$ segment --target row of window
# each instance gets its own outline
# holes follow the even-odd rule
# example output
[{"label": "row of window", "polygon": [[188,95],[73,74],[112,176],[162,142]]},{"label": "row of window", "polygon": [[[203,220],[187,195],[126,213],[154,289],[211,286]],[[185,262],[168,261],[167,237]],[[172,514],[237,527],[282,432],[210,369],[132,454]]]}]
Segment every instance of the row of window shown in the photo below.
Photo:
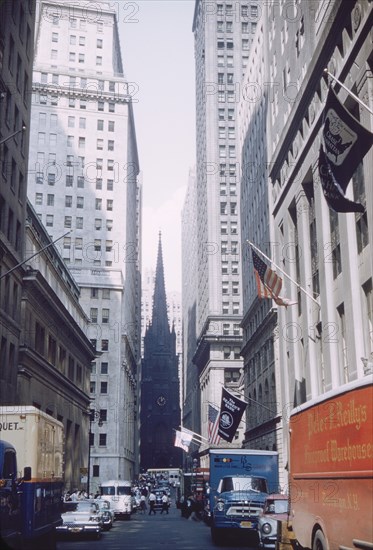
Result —
[{"label": "row of window", "polygon": [[228,233],[228,229],[230,226],[230,234],[234,234],[234,235],[238,234],[238,222],[234,221],[230,221],[228,224],[228,221],[221,221],[220,224],[220,231],[221,235],[227,235]]},{"label": "row of window", "polygon": [[[228,203],[226,202],[221,202],[220,205],[220,214],[223,215],[227,215],[228,213]],[[232,202],[230,203],[229,204],[229,214],[232,215],[237,215],[237,204],[236,202]]]},{"label": "row of window", "polygon": [[[69,58],[68,56],[69,62],[73,63],[77,62],[80,64],[85,64],[86,60],[86,57],[84,53],[83,53],[71,51],[69,53]],[[50,56],[51,60],[57,60],[58,58],[58,50],[56,49],[51,49],[51,53]],[[96,66],[102,66],[103,64],[103,57],[98,55],[96,55],[95,62]]]},{"label": "row of window", "polygon": [[[218,20],[217,23],[217,32],[220,33],[232,33],[233,31],[233,21],[224,21]],[[241,30],[242,34],[255,34],[257,26],[257,22],[250,22],[244,21],[246,22],[241,22]]]},{"label": "row of window", "polygon": [[[99,433],[98,436],[98,445],[101,447],[106,447],[107,445],[107,434],[105,433]],[[90,446],[94,446],[95,444],[95,434],[91,432],[90,431],[89,438],[90,442]],[[93,466],[93,472],[94,470],[93,476],[95,477],[99,475],[98,473],[95,473],[95,468],[99,468],[99,466]]]},{"label": "row of window", "polygon": [[[226,158],[227,156],[230,158],[235,158],[236,156],[236,149],[235,145],[228,145],[228,147],[227,147],[224,145],[219,145],[219,158]],[[227,154],[228,152],[228,156]]]},{"label": "row of window", "polygon": [[106,289],[106,288],[101,289],[93,287],[90,291],[90,297],[93,299],[99,299],[101,293],[102,300],[103,299],[110,299],[110,289]]},{"label": "row of window", "polygon": [[[56,174],[51,172],[47,173],[47,181],[48,185],[54,186],[56,182]],[[35,180],[37,184],[44,184],[44,178],[45,174],[42,172],[36,172]],[[73,187],[74,181],[74,176],[67,174],[65,178],[66,187]],[[85,176],[77,176],[77,188],[85,188]],[[109,191],[113,191],[114,187],[114,180],[110,179],[106,179],[106,189]],[[103,178],[96,178],[96,190],[103,190]],[[15,171],[12,171],[12,178],[14,178]],[[14,187],[11,185],[12,189]]]},{"label": "row of window", "polygon": [[[102,243],[101,239],[94,239],[93,243],[90,241],[84,246],[87,248],[91,248],[93,247],[95,251],[102,251]],[[83,250],[83,238],[77,236],[74,241],[74,250]],[[72,241],[71,237],[65,237],[63,243],[63,249],[71,249],[72,245]],[[113,241],[106,239],[104,247],[106,252],[111,252],[113,248]],[[91,318],[92,323],[94,318]]]},{"label": "row of window", "polygon": [[[86,36],[82,35],[76,36],[78,35],[71,34],[69,37],[69,44],[72,45],[86,46]],[[59,41],[59,33],[57,32],[52,32],[51,37],[51,42],[54,43],[58,43]],[[103,39],[101,38],[96,38],[96,48],[98,49],[102,49],[103,47]],[[92,41],[90,41],[89,46],[91,49],[92,45]]]},{"label": "row of window", "polygon": [[65,347],[57,342],[56,338],[51,334],[47,335],[45,327],[36,321],[34,332],[29,334],[34,336],[34,343],[35,351],[44,357],[53,365],[66,375],[66,374],[71,381],[75,381],[77,384],[81,385],[83,381],[83,368],[79,363],[75,361],[74,357],[68,353]]},{"label": "row of window", "polygon": [[239,252],[238,241],[233,241],[229,244],[229,246],[227,241],[221,241],[221,254],[226,255],[224,254],[229,254],[235,257],[239,254]]},{"label": "row of window", "polygon": [[[217,56],[217,64],[218,68],[228,68],[230,69],[234,67],[234,59],[233,55],[223,55],[221,54]],[[246,68],[248,61],[248,55],[242,55],[242,68]],[[244,49],[248,49],[250,48],[246,48]]]},{"label": "row of window", "polygon": [[230,335],[236,336],[240,336],[241,334],[240,324],[236,323],[223,323],[222,328],[222,334],[225,336],[232,336]]},{"label": "row of window", "polygon": [[[73,216],[64,216],[64,227],[69,229],[73,227]],[[75,229],[84,229],[84,221],[83,217],[75,217]],[[95,218],[94,222],[94,226],[95,230],[101,230],[103,227],[103,220],[99,218]],[[105,222],[105,226],[107,231],[111,231],[113,226],[113,220],[107,219]],[[52,227],[53,225],[53,215],[52,217]]]},{"label": "row of window", "polygon": [[[67,86],[71,89],[79,88],[79,89],[97,93],[104,92],[106,87],[106,83],[108,83],[108,91],[114,93],[116,90],[117,83],[113,81],[107,81],[99,79],[90,79],[88,81],[87,77],[78,76],[71,75],[67,77],[66,75],[60,75],[56,73],[52,73],[50,77],[48,72],[40,72],[40,84],[46,84],[50,81],[51,84],[56,85],[60,84],[60,78],[64,79],[61,83],[62,86]],[[68,81],[64,80],[68,78]]]},{"label": "row of window", "polygon": [[[69,24],[70,28],[74,29],[78,29],[78,23],[79,21],[79,29],[82,30],[86,30],[87,26],[87,20],[84,18],[69,17]],[[94,21],[96,25],[96,31],[100,33],[102,33],[104,24],[102,20],[96,20],[98,21]],[[53,15],[52,22],[53,26],[59,26],[60,20],[64,16],[60,17],[59,15]],[[90,23],[92,27],[92,22],[90,22]]]},{"label": "row of window", "polygon": [[[110,133],[115,131],[115,121],[110,120],[108,121],[107,122],[107,129]],[[104,125],[105,121],[102,119],[98,119],[97,122],[97,130],[99,131],[103,131],[105,130]],[[71,128],[75,128],[75,116],[68,116],[68,127]],[[86,129],[86,118],[84,117],[79,117],[79,128],[82,129]],[[39,125],[40,123],[40,115],[39,117]]]},{"label": "row of window", "polygon": [[[105,324],[109,323],[110,319],[110,310],[107,308],[102,308],[101,313],[101,323]],[[90,319],[91,323],[97,324],[99,321],[98,312],[98,308],[91,308],[90,311]]]},{"label": "row of window", "polygon": [[228,302],[223,302],[222,305],[222,313],[225,314],[235,314],[235,315],[240,313],[240,306],[239,302],[233,302],[233,304],[231,304]]},{"label": "row of window", "polygon": [[229,294],[230,288],[231,290],[231,294],[234,295],[238,295],[239,293],[239,282],[237,281],[231,281],[233,282],[227,281],[222,281],[222,294],[225,295]]},{"label": "row of window", "polygon": [[[19,164],[11,154],[6,144],[3,144],[3,152],[1,162],[1,170],[4,182],[9,182],[10,188],[20,201],[23,201],[24,197],[24,176],[23,172],[19,170]],[[23,142],[21,146],[23,150]],[[18,140],[15,141],[18,143]]]},{"label": "row of window", "polygon": [[[48,93],[40,91],[33,94],[33,103],[39,102],[40,105],[47,105],[49,100],[49,104],[54,106],[58,105],[59,98],[58,94]],[[97,110],[100,112],[104,112],[106,103],[108,104],[108,113],[115,113],[115,103],[111,101],[105,102],[103,99],[97,100]],[[83,110],[87,110],[87,103],[96,103],[96,101],[90,99],[81,98],[79,101],[79,108]],[[77,108],[77,98],[69,96],[68,101],[68,107],[73,109]]]},{"label": "row of window", "polygon": [[[234,44],[233,40],[228,39],[226,40],[218,40],[217,43],[217,49],[220,50],[233,50],[234,48]],[[241,41],[241,49],[244,50],[249,50],[250,48],[251,40],[248,38],[243,38]]]},{"label": "row of window", "polygon": [[[220,196],[227,196],[228,194],[228,189],[227,180],[226,176],[221,176],[220,183]],[[237,194],[237,188],[236,177],[232,178],[230,178],[229,187],[229,195],[232,196],[236,196]]]},{"label": "row of window", "polygon": [[[239,264],[238,261],[232,261],[229,265],[229,261],[223,260],[221,264],[221,268],[222,272],[223,275],[227,275],[230,273],[234,275],[237,275],[239,271],[238,272],[238,268]],[[229,268],[230,265],[230,270]]]},{"label": "row of window", "polygon": [[[101,381],[99,387],[99,393],[103,395],[109,394],[108,393],[108,382],[106,381]],[[97,391],[96,386],[96,382],[92,380],[90,382],[90,393],[92,394],[96,394]]]},{"label": "row of window", "polygon": [[244,18],[258,19],[259,15],[258,2],[248,5],[246,4],[241,6],[239,2],[235,2],[234,4],[229,3],[224,5],[225,4],[217,4],[217,16],[228,16],[239,15]]},{"label": "row of window", "polygon": [[[103,265],[106,267],[112,267],[113,265],[113,261],[107,260],[103,263],[100,259],[94,259],[87,257],[83,258],[87,264],[88,263],[96,267],[100,267]],[[63,261],[68,265],[72,263],[74,264],[74,267],[83,265],[83,259],[81,258],[76,258],[76,257],[72,260],[70,256],[63,256]]]},{"label": "row of window", "polygon": [[[108,367],[108,362],[101,362],[100,367],[100,374],[105,375],[107,375],[109,366]],[[91,373],[92,375],[96,375],[97,373],[97,365],[94,361],[92,364],[91,362]]]},{"label": "row of window", "polygon": [[21,221],[17,219],[16,214],[1,194],[0,197],[0,230],[6,237],[9,242],[14,246],[15,250],[20,251],[22,244],[22,228]]},{"label": "row of window", "polygon": [[[101,351],[109,351],[109,340],[107,339],[102,339],[101,342]],[[97,340],[95,339],[91,339],[90,341],[92,345],[96,350],[97,348]]]},{"label": "row of window", "polygon": [[[81,149],[85,149],[86,143],[86,138],[79,135],[78,140],[78,148]],[[96,149],[99,150],[103,150],[104,148],[104,140],[101,138],[97,138],[96,141]],[[71,135],[67,135],[67,147],[74,147],[75,136]],[[114,151],[114,140],[107,140],[107,150],[110,151]]]}]

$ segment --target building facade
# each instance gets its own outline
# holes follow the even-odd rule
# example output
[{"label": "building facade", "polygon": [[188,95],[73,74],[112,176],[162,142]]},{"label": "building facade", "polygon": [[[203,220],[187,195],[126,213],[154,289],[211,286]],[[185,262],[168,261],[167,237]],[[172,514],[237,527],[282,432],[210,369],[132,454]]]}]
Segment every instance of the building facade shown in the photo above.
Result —
[{"label": "building facade", "polygon": [[196,0],[193,27],[195,42],[196,76],[196,146],[197,152],[196,185],[198,198],[196,219],[198,247],[196,318],[197,345],[193,360],[198,369],[201,398],[201,434],[207,438],[208,420],[208,404],[220,406],[222,389],[227,383],[234,389],[241,376],[242,360],[240,353],[242,346],[242,333],[241,328],[242,312],[240,211],[238,149],[237,110],[243,71],[247,63],[253,35],[256,29],[258,14],[258,2],[208,2]]},{"label": "building facade", "polygon": [[36,31],[31,130],[30,166],[28,182],[29,198],[49,233],[55,238],[62,236],[60,251],[80,289],[80,302],[90,321],[88,335],[97,352],[97,360],[93,363],[90,389],[91,407],[101,422],[91,422],[91,487],[94,492],[102,480],[110,478],[132,479],[137,469],[137,379],[140,357],[140,308],[141,288],[140,251],[141,193],[137,177],[139,170],[132,104],[123,70],[115,12],[106,1],[78,7],[72,3],[40,0]]},{"label": "building facade", "polygon": [[141,378],[140,438],[140,471],[145,471],[150,468],[173,467],[181,467],[182,450],[174,446],[175,430],[179,429],[181,420],[180,399],[179,368],[178,356],[176,352],[176,336],[174,324],[170,330],[167,308],[161,240],[159,235],[159,241],[152,313],[152,319],[146,331],[144,339],[144,355],[142,363]]},{"label": "building facade", "polygon": [[[299,2],[292,26],[288,24],[282,6],[271,7],[268,21],[281,20],[283,28],[274,33],[269,46],[271,72],[283,76],[283,86],[275,98],[271,111],[270,192],[273,198],[272,214],[274,219],[276,250],[276,263],[280,262],[288,274],[298,281],[303,290],[287,285],[287,294],[297,297],[298,306],[279,310],[279,349],[281,369],[281,390],[284,401],[290,408],[367,374],[364,364],[371,357],[372,349],[372,191],[371,185],[373,153],[372,148],[359,165],[347,189],[349,198],[364,205],[365,213],[337,213],[328,207],[324,197],[318,171],[318,156],[323,113],[329,83],[333,87],[343,105],[371,132],[373,123],[371,115],[331,78],[327,82],[324,71],[325,67],[372,110],[372,76],[373,51],[370,37],[373,18],[373,3],[363,0],[349,2]],[[284,461],[286,461],[288,432],[284,431]]]},{"label": "building facade", "polygon": [[89,391],[91,364],[95,357],[96,353],[88,337],[88,326],[89,320],[79,303],[80,290],[36,214],[32,206],[27,204],[26,240],[26,257],[32,259],[24,264],[24,274],[22,284],[21,311],[21,330],[18,360],[18,379],[16,404],[34,406],[62,422],[64,426],[64,476],[65,488],[70,490],[86,488],[83,474],[88,466],[89,418],[90,400]]},{"label": "building facade", "polygon": [[31,109],[31,97],[30,93],[32,78],[33,44],[35,13],[35,2],[26,0],[18,2],[7,0],[0,5],[0,156],[1,160],[0,181],[0,281],[0,402],[14,403],[17,396],[17,372],[21,325],[21,301],[23,269],[16,266],[24,260],[27,193],[27,181],[30,113]]},{"label": "building facade", "polygon": [[249,239],[283,271],[275,269],[283,281],[282,294],[293,302],[291,307],[278,306],[271,299],[258,300],[250,247],[243,254],[243,353],[245,365],[245,393],[248,401],[245,446],[278,450],[280,455],[280,478],[283,489],[287,489],[288,439],[288,420],[292,409],[330,390],[366,375],[370,370],[364,367],[372,354],[372,262],[370,249],[372,237],[372,192],[366,182],[371,178],[372,150],[362,160],[350,183],[348,197],[364,205],[365,213],[338,214],[327,206],[317,170],[323,112],[329,84],[333,86],[342,104],[371,131],[372,119],[367,110],[357,104],[331,77],[327,83],[324,67],[371,108],[372,47],[369,37],[372,20],[371,2],[324,2],[301,1],[294,3],[275,3],[262,6],[262,17],[257,29],[243,84],[244,93],[240,102],[240,144],[242,156],[241,195],[241,222],[242,240]]}]

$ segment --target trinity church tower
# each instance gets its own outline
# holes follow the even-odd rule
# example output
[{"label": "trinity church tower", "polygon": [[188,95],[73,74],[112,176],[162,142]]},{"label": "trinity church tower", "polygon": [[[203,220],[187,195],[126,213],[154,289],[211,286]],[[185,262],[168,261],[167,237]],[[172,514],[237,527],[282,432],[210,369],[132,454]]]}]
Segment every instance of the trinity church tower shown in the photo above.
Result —
[{"label": "trinity church tower", "polygon": [[156,273],[153,300],[152,319],[145,333],[144,340],[144,355],[142,365],[140,427],[140,470],[144,471],[150,468],[157,468],[182,467],[182,450],[174,446],[175,430],[179,429],[181,420],[179,376],[178,371],[178,357],[176,353],[176,335],[174,325],[170,331],[168,320],[161,238],[161,233],[159,239]]}]

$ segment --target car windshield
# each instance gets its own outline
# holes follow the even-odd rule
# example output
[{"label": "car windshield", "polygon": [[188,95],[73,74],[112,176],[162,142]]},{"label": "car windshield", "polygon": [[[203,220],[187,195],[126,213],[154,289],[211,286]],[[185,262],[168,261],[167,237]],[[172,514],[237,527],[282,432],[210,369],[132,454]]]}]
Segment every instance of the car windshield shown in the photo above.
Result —
[{"label": "car windshield", "polygon": [[117,494],[120,495],[131,495],[131,487],[123,486],[118,486],[117,490]]},{"label": "car windshield", "polygon": [[97,507],[93,504],[89,502],[79,501],[77,502],[71,502],[65,503],[64,510],[66,512],[84,512],[97,513]]},{"label": "car windshield", "polygon": [[287,513],[288,509],[288,501],[285,499],[281,499],[277,500],[273,500],[267,501],[266,509],[266,513],[282,514]]},{"label": "car windshield", "polygon": [[251,490],[261,492],[268,492],[267,487],[266,480],[262,478],[254,478],[229,477],[221,479],[221,488],[220,492],[235,491],[246,491]]},{"label": "car windshield", "polygon": [[104,487],[101,487],[101,495],[109,496],[111,495],[115,495],[115,487],[113,486],[108,486]]}]

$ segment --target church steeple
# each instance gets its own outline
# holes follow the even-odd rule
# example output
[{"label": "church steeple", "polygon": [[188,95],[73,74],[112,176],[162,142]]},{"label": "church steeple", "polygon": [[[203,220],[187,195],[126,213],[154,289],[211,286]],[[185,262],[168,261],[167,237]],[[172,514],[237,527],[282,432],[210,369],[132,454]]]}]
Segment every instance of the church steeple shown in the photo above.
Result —
[{"label": "church steeple", "polygon": [[167,304],[165,286],[164,271],[161,236],[161,232],[159,232],[159,238],[157,260],[153,301],[152,320],[151,324],[153,336],[160,339],[158,340],[164,344],[164,338],[170,334],[167,310]]},{"label": "church steeple", "polygon": [[174,326],[170,329],[168,318],[162,250],[161,233],[159,233],[158,251],[153,300],[152,319],[146,331],[144,339],[144,354],[142,362],[140,432],[140,469],[157,468],[181,467],[182,461],[182,451],[174,446],[175,431],[179,426],[181,421],[179,371],[179,359],[176,353],[176,335]]}]

